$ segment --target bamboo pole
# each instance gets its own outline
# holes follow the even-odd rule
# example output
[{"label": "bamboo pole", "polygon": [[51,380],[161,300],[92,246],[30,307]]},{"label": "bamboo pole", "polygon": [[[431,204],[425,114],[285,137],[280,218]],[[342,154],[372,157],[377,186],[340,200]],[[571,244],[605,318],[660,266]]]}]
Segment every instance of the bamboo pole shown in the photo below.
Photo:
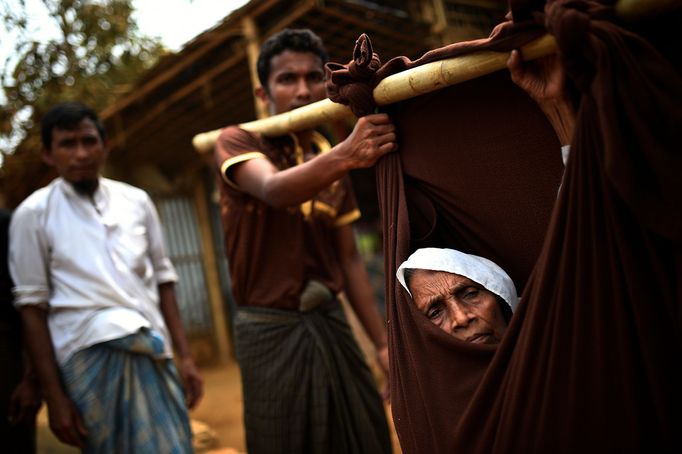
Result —
[{"label": "bamboo pole", "polygon": [[[346,118],[352,116],[350,108],[341,104],[335,103],[328,99],[324,99],[285,113],[254,121],[240,124],[241,128],[251,131],[262,133],[269,136],[277,136],[297,131],[313,128],[323,123]],[[221,131],[221,129],[199,134],[193,138],[193,145],[198,152],[202,153],[211,152]]]},{"label": "bamboo pole", "polygon": [[[414,97],[492,73],[504,68],[509,57],[509,52],[498,52],[484,51],[429,63],[390,76],[380,82],[373,92],[374,99],[377,105],[386,105]],[[556,43],[552,35],[546,35],[520,48],[524,60],[531,60],[556,52]]]},{"label": "bamboo pole", "polygon": [[[378,105],[385,105],[397,102],[482,76],[505,68],[509,52],[500,52],[483,51],[430,63],[395,74],[381,81],[373,91],[374,99]],[[345,118],[352,115],[349,108],[326,99],[291,111],[260,120],[244,123],[238,126],[250,131],[261,133],[268,136],[276,136],[312,128],[326,122]],[[639,14],[656,6],[655,10],[672,9],[677,0],[658,0],[657,2],[640,0],[620,0],[617,10],[620,15],[631,16],[635,13]],[[552,35],[546,35],[520,48],[524,60],[532,60],[556,52],[556,43]],[[194,137],[193,144],[196,150],[201,153],[210,152],[213,148],[221,129],[199,134]]]},{"label": "bamboo pole", "polygon": [[[509,53],[503,52],[478,52],[476,53],[430,63],[387,77],[373,90],[373,95],[378,105],[387,105],[481,76],[505,68]],[[243,129],[271,136],[276,136],[312,128],[320,124],[353,116],[350,109],[346,106],[325,99],[282,114],[238,125]],[[528,60],[552,53],[556,48],[555,39],[548,34],[522,47],[523,57]],[[220,133],[219,129],[196,135],[193,140],[194,147],[199,153],[211,152]]]}]

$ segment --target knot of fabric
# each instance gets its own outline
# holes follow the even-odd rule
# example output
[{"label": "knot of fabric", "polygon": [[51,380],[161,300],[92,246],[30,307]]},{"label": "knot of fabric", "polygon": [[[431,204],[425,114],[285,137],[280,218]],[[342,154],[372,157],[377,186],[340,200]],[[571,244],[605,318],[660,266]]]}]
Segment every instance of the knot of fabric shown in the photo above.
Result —
[{"label": "knot of fabric", "polygon": [[567,45],[567,48],[574,49],[582,47],[591,18],[589,12],[590,8],[595,6],[594,2],[587,0],[556,0],[545,5],[544,16],[535,16],[539,20],[543,20],[546,28],[548,32],[555,36],[556,39]]},{"label": "knot of fabric", "polygon": [[594,57],[590,42],[593,21],[614,21],[615,14],[612,6],[605,5],[593,0],[555,0],[549,2],[545,5],[544,14],[540,14],[535,17],[537,21],[543,23],[549,33],[555,37],[567,73],[581,90],[586,90],[594,75],[595,70],[593,64]]},{"label": "knot of fabric", "polygon": [[545,4],[544,13],[544,24],[551,33],[565,20],[573,21],[575,25],[587,23],[592,20],[604,20],[613,21],[615,17],[615,11],[612,5],[605,4],[595,0],[550,0]]},{"label": "knot of fabric", "polygon": [[349,106],[354,114],[360,118],[373,112],[376,106],[373,96],[373,90],[376,85],[376,72],[381,66],[380,58],[373,50],[369,37],[363,33],[356,41],[353,53],[353,59],[347,66],[335,63],[327,63],[326,68],[327,79],[326,86],[328,96],[332,101]]}]

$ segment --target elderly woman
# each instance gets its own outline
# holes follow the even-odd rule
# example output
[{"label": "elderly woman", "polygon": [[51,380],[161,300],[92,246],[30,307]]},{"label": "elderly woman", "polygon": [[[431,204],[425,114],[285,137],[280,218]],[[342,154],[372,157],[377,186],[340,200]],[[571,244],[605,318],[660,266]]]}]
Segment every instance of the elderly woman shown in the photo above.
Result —
[{"label": "elderly woman", "polygon": [[417,308],[433,323],[447,333],[458,339],[466,342],[486,344],[498,344],[501,340],[514,309],[519,304],[515,287],[511,279],[503,269],[488,259],[451,249],[429,248],[422,248],[413,253],[397,270],[397,278],[410,295]]}]

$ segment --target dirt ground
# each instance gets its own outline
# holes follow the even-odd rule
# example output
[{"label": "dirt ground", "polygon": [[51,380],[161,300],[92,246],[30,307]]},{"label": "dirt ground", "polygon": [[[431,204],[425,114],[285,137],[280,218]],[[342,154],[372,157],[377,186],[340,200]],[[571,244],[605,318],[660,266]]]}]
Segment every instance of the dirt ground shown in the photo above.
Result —
[{"label": "dirt ground", "polygon": [[[202,368],[201,372],[205,382],[205,396],[196,409],[190,412],[194,437],[194,445],[197,453],[214,454],[237,454],[246,452],[242,418],[243,407],[239,369],[234,360],[228,360],[224,365]],[[53,436],[48,427],[46,410],[44,405],[38,417],[38,454],[74,454],[80,451],[61,443]],[[374,359],[373,348],[353,315],[348,314],[349,322],[355,333],[359,343],[367,358],[370,367],[379,381],[383,380]],[[394,453],[400,454],[400,449],[390,416],[390,408],[386,408],[390,424]]]}]

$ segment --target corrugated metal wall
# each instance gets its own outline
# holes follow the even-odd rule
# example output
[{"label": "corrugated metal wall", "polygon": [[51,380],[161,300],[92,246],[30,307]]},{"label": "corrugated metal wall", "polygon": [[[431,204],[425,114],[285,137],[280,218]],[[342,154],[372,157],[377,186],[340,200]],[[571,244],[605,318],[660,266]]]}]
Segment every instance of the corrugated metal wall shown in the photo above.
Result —
[{"label": "corrugated metal wall", "polygon": [[169,255],[179,275],[179,281],[176,287],[177,301],[187,335],[191,337],[211,335],[212,331],[212,325],[211,312],[203,263],[201,243],[196,211],[193,203],[193,199],[189,197],[174,197],[155,200],[161,221],[165,240]]}]

